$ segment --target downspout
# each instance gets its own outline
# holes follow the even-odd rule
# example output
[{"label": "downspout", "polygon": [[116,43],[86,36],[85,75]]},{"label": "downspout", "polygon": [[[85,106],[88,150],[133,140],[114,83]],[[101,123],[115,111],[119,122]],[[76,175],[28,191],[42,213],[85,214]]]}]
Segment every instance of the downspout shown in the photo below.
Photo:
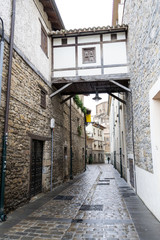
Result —
[{"label": "downspout", "polygon": [[5,185],[5,181],[6,163],[6,157],[8,133],[8,124],[9,108],[10,96],[11,80],[12,62],[13,52],[14,36],[15,20],[15,16],[16,0],[12,0],[12,7],[11,26],[10,43],[9,56],[9,60],[8,77],[7,90],[6,103],[5,120],[4,131],[2,147],[2,162],[1,181],[1,189],[0,208],[0,217],[2,221],[4,221],[6,220],[6,216],[4,212],[4,201]]},{"label": "downspout", "polygon": [[[123,175],[122,162],[122,155],[121,140],[121,127],[120,123],[121,125],[120,112],[120,103],[118,100],[118,108],[119,122],[119,147],[120,161],[120,174],[122,179]],[[118,96],[119,98],[119,93]]]},{"label": "downspout", "polygon": [[3,61],[4,47],[4,24],[2,19],[0,16],[0,20],[2,24],[2,33],[0,45],[0,107],[1,105],[1,93],[2,83],[2,79],[3,65]]},{"label": "downspout", "polygon": [[135,191],[137,194],[137,185],[136,176],[135,161],[135,152],[134,137],[134,128],[133,113],[133,104],[132,95],[132,91],[130,95],[131,99],[130,97],[131,101],[131,113],[132,117],[131,115],[132,121],[132,137],[133,151],[133,156],[134,170],[134,183]]},{"label": "downspout", "polygon": [[86,172],[87,158],[87,149],[86,136],[86,117],[84,113],[84,128],[85,142],[85,170]]},{"label": "downspout", "polygon": [[114,144],[113,148],[114,152],[113,150],[114,158],[114,167],[116,170],[116,147],[115,132],[115,119],[114,104],[114,100],[112,97],[113,101],[112,99],[113,103],[112,102],[113,111],[113,146]]},{"label": "downspout", "polygon": [[72,109],[71,98],[70,101],[70,179],[73,179],[72,170],[72,155],[73,157],[72,150]]}]

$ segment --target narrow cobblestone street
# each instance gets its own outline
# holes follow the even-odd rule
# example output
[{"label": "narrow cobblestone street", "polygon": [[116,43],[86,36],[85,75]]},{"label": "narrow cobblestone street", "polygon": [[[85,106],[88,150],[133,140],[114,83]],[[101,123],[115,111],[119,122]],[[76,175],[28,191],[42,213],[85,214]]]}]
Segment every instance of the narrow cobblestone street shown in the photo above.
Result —
[{"label": "narrow cobblestone street", "polygon": [[[105,164],[101,165],[89,165],[86,172],[69,184],[57,194],[49,193],[42,197],[24,206],[8,216],[8,220],[4,223],[0,223],[0,240],[15,239],[23,240],[56,239],[61,239],[65,240],[74,239],[98,240],[99,239],[116,240],[129,239],[127,240],[148,239],[159,239],[157,238],[139,238],[132,219],[125,203],[123,196],[132,198],[136,197],[135,193],[126,185],[120,184],[122,181],[117,172],[112,165]],[[17,218],[13,218],[15,214]],[[130,190],[129,193],[125,191]]]}]

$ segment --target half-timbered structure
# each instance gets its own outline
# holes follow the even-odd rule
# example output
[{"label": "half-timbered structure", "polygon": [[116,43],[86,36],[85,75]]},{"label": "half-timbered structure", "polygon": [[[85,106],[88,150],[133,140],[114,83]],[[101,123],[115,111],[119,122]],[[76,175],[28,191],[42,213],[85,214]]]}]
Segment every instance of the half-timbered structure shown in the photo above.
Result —
[{"label": "half-timbered structure", "polygon": [[53,45],[53,62],[52,81],[52,85],[56,87],[57,91],[50,96],[53,96],[60,92],[63,95],[86,94],[98,92],[99,93],[107,93],[111,94],[117,92],[126,91],[125,87],[128,87],[129,76],[128,69],[126,51],[126,39],[127,25],[122,25],[124,26],[111,27],[93,28],[85,29],[52,31]]}]

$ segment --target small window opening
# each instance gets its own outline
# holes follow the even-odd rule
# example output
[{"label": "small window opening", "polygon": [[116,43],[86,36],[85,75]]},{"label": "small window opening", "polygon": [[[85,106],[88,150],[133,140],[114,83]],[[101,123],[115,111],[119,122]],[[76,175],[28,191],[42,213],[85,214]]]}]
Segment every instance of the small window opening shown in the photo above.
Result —
[{"label": "small window opening", "polygon": [[111,34],[111,40],[117,40],[117,34]]},{"label": "small window opening", "polygon": [[67,38],[62,38],[62,45],[66,45],[67,43]]}]

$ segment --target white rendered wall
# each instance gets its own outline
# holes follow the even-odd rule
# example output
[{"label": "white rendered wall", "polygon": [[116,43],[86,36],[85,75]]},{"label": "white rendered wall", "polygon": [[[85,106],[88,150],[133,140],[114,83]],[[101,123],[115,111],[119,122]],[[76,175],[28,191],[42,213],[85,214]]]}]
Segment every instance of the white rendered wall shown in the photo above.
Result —
[{"label": "white rendered wall", "polygon": [[101,69],[88,69],[84,70],[78,70],[78,75],[80,76],[84,76],[97,75],[101,75]]},{"label": "white rendered wall", "polygon": [[11,17],[11,7],[12,1],[10,0],[1,0],[0,3],[0,16],[2,19],[4,23],[5,34],[9,36],[10,35],[10,31]]},{"label": "white rendered wall", "polygon": [[75,65],[75,47],[63,47],[59,48],[54,48],[53,54],[54,56],[54,69],[69,68],[73,68],[77,67]]},{"label": "white rendered wall", "polygon": [[100,35],[95,35],[91,36],[86,36],[78,37],[78,43],[85,43],[96,42],[100,42]]},{"label": "white rendered wall", "polygon": [[[48,38],[48,55],[47,57],[41,48],[41,22],[47,33],[51,30],[51,25],[49,21],[46,13],[44,12],[42,4],[37,0],[30,0],[24,1],[20,0],[16,2],[16,11],[15,26],[14,43],[19,49],[29,60],[41,73],[48,81],[51,81],[51,39]],[[1,2],[0,7],[0,16],[3,18],[5,26],[5,34],[10,36],[10,28],[11,10],[11,6],[12,0],[6,0]],[[38,6],[39,10],[37,9],[36,5]]]},{"label": "white rendered wall", "polygon": [[126,43],[124,42],[119,42],[115,43],[104,43],[103,47],[104,49],[104,65],[119,64],[127,64],[126,49]]},{"label": "white rendered wall", "polygon": [[112,74],[123,73],[127,73],[128,71],[128,67],[114,67],[110,68],[104,68],[104,74]]},{"label": "white rendered wall", "polygon": [[150,210],[156,216],[159,221],[160,219],[160,96],[156,96],[157,94],[160,95],[159,93],[160,89],[160,77],[151,89],[149,94],[150,102],[150,113],[151,135],[152,151],[153,167],[153,174],[146,171],[136,166],[137,186],[137,192],[146,205]]}]

